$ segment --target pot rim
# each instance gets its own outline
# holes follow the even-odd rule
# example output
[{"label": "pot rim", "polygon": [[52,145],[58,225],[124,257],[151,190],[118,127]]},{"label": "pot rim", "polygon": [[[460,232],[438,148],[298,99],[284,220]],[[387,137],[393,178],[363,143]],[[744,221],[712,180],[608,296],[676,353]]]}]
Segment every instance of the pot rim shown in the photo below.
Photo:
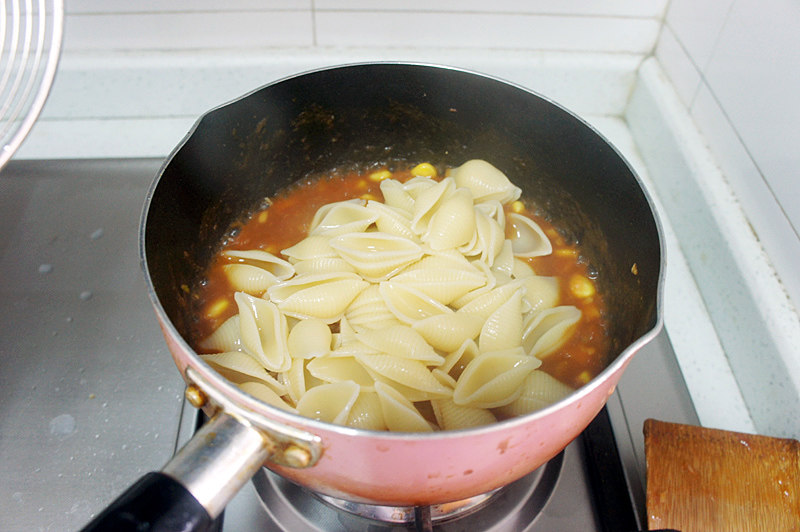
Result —
[{"label": "pot rim", "polygon": [[[663,226],[650,193],[635,170],[614,144],[588,122],[555,101],[526,87],[499,77],[464,68],[433,63],[396,61],[368,61],[327,66],[296,73],[265,84],[208,110],[198,117],[185,136],[164,160],[146,194],[139,225],[139,255],[149,297],[162,327],[189,357],[187,365],[199,372],[237,406],[259,415],[309,431],[333,432],[343,436],[364,437],[389,441],[425,441],[471,437],[514,428],[548,416],[554,412],[589,395],[624,367],[638,350],[651,341],[663,328],[664,283],[666,272],[666,249]],[[208,116],[257,93],[264,89],[292,79],[327,71],[382,65],[411,66],[460,72],[498,82],[528,93],[558,108],[588,128],[611,148],[630,171],[649,206],[655,225],[659,242],[660,262],[656,291],[655,322],[651,328],[629,344],[593,379],[560,400],[536,411],[483,426],[463,429],[435,431],[430,433],[379,431],[342,426],[305,417],[265,403],[251,396],[229,382],[204,362],[177,330],[169,318],[156,293],[147,264],[145,237],[148,213],[153,197],[166,169]],[[185,377],[186,367],[178,367],[179,371]]]}]

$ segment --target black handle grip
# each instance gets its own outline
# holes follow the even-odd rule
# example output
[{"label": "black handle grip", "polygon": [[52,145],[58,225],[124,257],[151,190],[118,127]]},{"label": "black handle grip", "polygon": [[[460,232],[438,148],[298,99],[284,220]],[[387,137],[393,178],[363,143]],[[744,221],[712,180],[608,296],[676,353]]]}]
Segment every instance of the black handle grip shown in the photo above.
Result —
[{"label": "black handle grip", "polygon": [[182,484],[161,472],[152,472],[143,476],[89,523],[81,532],[103,532],[107,531],[120,532],[206,532],[213,522],[205,509]]}]

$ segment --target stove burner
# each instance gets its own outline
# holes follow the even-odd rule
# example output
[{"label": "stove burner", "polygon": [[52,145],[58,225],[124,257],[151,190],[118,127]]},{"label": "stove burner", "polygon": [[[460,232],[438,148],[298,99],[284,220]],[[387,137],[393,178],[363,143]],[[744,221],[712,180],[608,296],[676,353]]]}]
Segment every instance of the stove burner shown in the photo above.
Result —
[{"label": "stove burner", "polygon": [[470,530],[497,532],[510,530],[527,531],[552,494],[562,469],[564,457],[563,452],[530,474],[498,490],[462,501],[428,507],[402,507],[376,506],[354,503],[314,493],[263,468],[253,477],[253,484],[270,519],[279,530],[290,530],[294,532],[329,532],[359,530],[368,530],[372,532],[409,530],[447,532]]},{"label": "stove burner", "polygon": [[412,524],[427,521],[434,523],[462,517],[477,510],[503,488],[466,499],[452,502],[422,507],[403,507],[376,505],[353,502],[319,494],[314,494],[327,503],[337,508],[368,519],[382,522],[398,524]]}]

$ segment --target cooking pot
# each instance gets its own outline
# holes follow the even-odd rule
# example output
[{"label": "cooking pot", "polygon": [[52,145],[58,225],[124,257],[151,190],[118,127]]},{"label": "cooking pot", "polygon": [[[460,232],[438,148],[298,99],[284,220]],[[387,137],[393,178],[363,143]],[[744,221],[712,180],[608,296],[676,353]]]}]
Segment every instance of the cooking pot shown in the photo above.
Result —
[{"label": "cooking pot", "polygon": [[[174,361],[187,383],[187,398],[212,418],[162,470],[145,476],[91,523],[86,530],[128,524],[135,529],[202,529],[262,465],[313,491],[345,500],[382,505],[421,506],[463,499],[490,491],[526,475],[557,454],[586,427],[604,405],[634,353],[660,331],[664,257],[660,226],[646,191],[624,158],[595,130],[559,105],[525,89],[493,78],[453,68],[416,64],[374,63],[321,69],[272,83],[205,114],[164,163],[149,192],[142,217],[140,248],[149,294]],[[485,159],[504,172],[566,236],[579,242],[606,302],[611,352],[605,370],[571,395],[540,411],[480,428],[420,434],[379,432],[349,428],[308,419],[257,401],[217,374],[190,348],[193,322],[192,288],[201,282],[206,267],[236,226],[281,188],[309,176],[362,167],[366,163],[430,162],[454,167],[470,159]]]}]

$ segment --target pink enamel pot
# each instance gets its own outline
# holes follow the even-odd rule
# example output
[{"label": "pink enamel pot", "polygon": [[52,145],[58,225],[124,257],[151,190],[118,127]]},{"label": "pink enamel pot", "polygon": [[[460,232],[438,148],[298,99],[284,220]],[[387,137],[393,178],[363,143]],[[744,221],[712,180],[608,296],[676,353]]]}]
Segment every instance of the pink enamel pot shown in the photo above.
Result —
[{"label": "pink enamel pot", "polygon": [[[463,499],[487,492],[525,476],[554,456],[580,434],[602,408],[635,352],[660,331],[664,254],[660,227],[649,197],[629,165],[601,135],[564,108],[519,86],[463,70],[418,64],[381,63],[349,65],[310,72],[269,84],[204,115],[165,162],[147,197],[141,227],[141,255],[149,292],[173,359],[187,383],[188,400],[212,418],[160,472],[149,473],[86,528],[97,530],[125,522],[183,522],[183,530],[202,530],[262,465],[309,489],[341,499],[385,505],[420,506]],[[431,161],[452,167],[472,158],[486,159],[499,168],[570,238],[580,241],[590,267],[598,272],[598,285],[608,308],[612,353],[605,371],[569,396],[541,411],[481,428],[425,434],[364,431],[310,420],[261,403],[234,387],[203,362],[190,346],[193,316],[192,287],[201,282],[206,266],[236,224],[282,187],[316,174],[376,162]]]}]

